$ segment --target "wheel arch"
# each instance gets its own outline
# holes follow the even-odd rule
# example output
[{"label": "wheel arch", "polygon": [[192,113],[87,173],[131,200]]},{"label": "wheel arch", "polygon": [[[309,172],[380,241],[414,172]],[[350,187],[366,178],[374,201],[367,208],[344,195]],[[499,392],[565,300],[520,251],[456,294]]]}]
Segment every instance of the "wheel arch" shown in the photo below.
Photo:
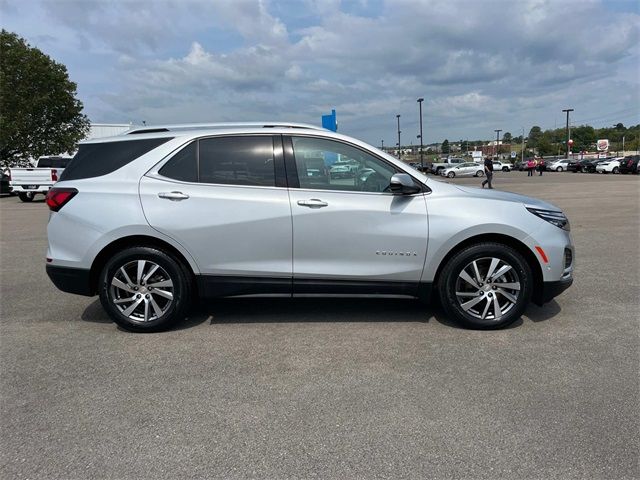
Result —
[{"label": "wheel arch", "polygon": [[120,238],[106,245],[97,255],[92,263],[90,270],[90,288],[92,296],[98,292],[98,286],[99,276],[104,266],[110,257],[117,252],[127,248],[137,246],[154,247],[164,251],[173,256],[182,263],[186,270],[195,280],[195,273],[190,263],[187,259],[176,247],[165,241],[151,236],[143,235],[132,235]]},{"label": "wheel arch", "polygon": [[449,260],[457,253],[465,248],[479,243],[488,242],[500,243],[508,246],[514,249],[524,257],[531,269],[533,276],[533,294],[532,299],[535,303],[539,303],[542,294],[543,280],[542,268],[534,253],[524,243],[517,239],[507,235],[494,233],[476,235],[463,240],[451,248],[445,255],[439,264],[434,277],[433,284],[434,287],[432,291],[436,292],[442,270]]}]

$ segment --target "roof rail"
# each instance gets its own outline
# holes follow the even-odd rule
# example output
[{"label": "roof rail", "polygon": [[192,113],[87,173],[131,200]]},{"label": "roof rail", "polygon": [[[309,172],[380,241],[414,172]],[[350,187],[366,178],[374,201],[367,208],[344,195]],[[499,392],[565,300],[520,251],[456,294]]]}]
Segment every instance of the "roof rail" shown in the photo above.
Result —
[{"label": "roof rail", "polygon": [[138,134],[188,130],[211,129],[218,129],[244,127],[263,128],[295,128],[319,130],[324,130],[323,128],[314,125],[301,123],[277,122],[233,122],[231,123],[197,123],[187,124],[159,125],[144,127],[135,127],[125,132],[125,134]]}]

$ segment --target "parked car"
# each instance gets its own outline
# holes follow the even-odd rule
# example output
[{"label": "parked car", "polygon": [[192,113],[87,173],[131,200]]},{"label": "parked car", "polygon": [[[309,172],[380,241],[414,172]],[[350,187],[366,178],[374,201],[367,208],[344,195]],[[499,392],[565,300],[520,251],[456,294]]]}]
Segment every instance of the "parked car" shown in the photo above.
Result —
[{"label": "parked car", "polygon": [[9,169],[9,174],[11,178],[10,183],[13,193],[17,193],[21,201],[26,202],[31,202],[37,194],[41,194],[45,195],[53,185],[57,182],[71,158],[67,157],[53,156],[39,157],[35,167],[21,168],[13,168]]},{"label": "parked car", "polygon": [[596,159],[586,163],[583,167],[583,172],[586,173],[596,173],[596,169],[599,164],[609,161],[611,159]]},{"label": "parked car", "polygon": [[448,159],[443,159],[439,162],[435,162],[430,165],[430,169],[431,173],[439,175],[441,174],[442,170],[449,168],[453,166],[465,163],[464,159],[460,158],[446,158]]},{"label": "parked car", "polygon": [[5,173],[3,170],[1,173],[0,171],[0,194],[7,194],[11,193],[10,181],[10,177],[9,173]]},{"label": "parked car", "polygon": [[546,171],[551,171],[562,172],[566,170],[570,160],[568,159],[558,159],[560,160],[550,161],[552,162],[547,162],[546,167]]},{"label": "parked car", "polygon": [[[317,127],[299,124],[254,124],[144,127],[119,136],[82,142],[59,182],[49,191],[46,202],[50,210],[46,270],[53,283],[62,291],[91,296],[97,294],[108,315],[126,330],[150,332],[169,328],[184,318],[194,299],[244,295],[372,294],[418,297],[426,300],[437,294],[448,317],[472,328],[500,328],[517,321],[530,301],[542,305],[570,286],[573,280],[574,249],[568,219],[558,207],[540,200],[512,193],[449,184],[420,175],[401,161],[361,141]],[[317,170],[317,159],[338,157],[354,159],[367,175],[352,182],[308,174],[308,167]]]},{"label": "parked car", "polygon": [[574,172],[572,173],[580,172],[584,172],[585,167],[594,159],[584,159],[580,160],[576,159],[571,159],[567,165],[567,171]]},{"label": "parked car", "polygon": [[640,155],[629,156],[625,157],[620,163],[619,169],[619,173],[624,174],[632,173],[637,175],[639,172],[639,165]]},{"label": "parked car", "polygon": [[441,169],[440,171],[440,175],[445,176],[449,178],[469,176],[474,176],[479,177],[484,175],[484,166],[473,162],[468,163],[463,163],[449,168]]},{"label": "parked car", "polygon": [[513,165],[511,163],[498,161],[493,161],[492,164],[493,162],[494,171],[501,171],[508,172],[512,170],[513,169]]},{"label": "parked car", "polygon": [[620,172],[619,171],[620,161],[623,159],[621,157],[617,158],[614,158],[600,162],[596,166],[595,170],[599,173],[612,173],[616,174]]}]

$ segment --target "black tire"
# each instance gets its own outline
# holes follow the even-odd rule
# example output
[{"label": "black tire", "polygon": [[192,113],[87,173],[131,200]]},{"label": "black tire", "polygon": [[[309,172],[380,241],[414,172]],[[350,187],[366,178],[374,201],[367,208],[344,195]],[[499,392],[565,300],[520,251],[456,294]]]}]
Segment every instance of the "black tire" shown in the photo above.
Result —
[{"label": "black tire", "polygon": [[619,167],[614,167],[612,171],[613,174],[618,174],[619,172]]},{"label": "black tire", "polygon": [[19,192],[18,195],[21,201],[24,202],[32,202],[35,196],[35,194],[31,192]]},{"label": "black tire", "polygon": [[484,172],[482,170],[478,170],[475,175],[477,177],[482,177],[484,176]]},{"label": "black tire", "polygon": [[556,172],[561,172],[563,171],[563,167],[560,166],[556,168]]},{"label": "black tire", "polygon": [[[533,277],[530,266],[521,254],[507,245],[490,242],[485,242],[467,247],[457,253],[449,259],[440,274],[437,287],[442,306],[448,316],[465,327],[475,329],[498,329],[508,326],[521,317],[531,298],[533,287]],[[485,275],[493,257],[513,267],[509,271],[494,280],[505,279],[512,284],[519,281],[520,290],[505,291],[515,299],[515,303],[508,301],[507,297],[499,293],[493,282],[481,285],[477,295],[472,285],[467,286],[472,290],[464,297],[456,295],[457,288],[468,283],[459,277],[462,271],[473,262],[477,260],[481,276]],[[462,298],[471,298],[467,302],[474,301],[476,297],[483,297],[477,304],[479,308],[487,305],[486,319],[479,318],[486,315],[478,313],[474,313],[473,306],[465,311],[461,305]],[[493,296],[510,305],[505,308],[506,314],[496,316],[496,310]],[[494,273],[498,271],[501,267],[497,267]],[[490,318],[492,310],[494,318]],[[506,278],[508,274],[512,279]],[[501,283],[496,281],[496,286]]]},{"label": "black tire", "polygon": [[447,175],[448,178],[453,178],[455,177],[455,173],[453,172],[449,172]]},{"label": "black tire", "polygon": [[[119,252],[107,261],[99,277],[99,292],[101,304],[113,321],[126,330],[134,332],[156,332],[169,329],[184,319],[191,305],[193,291],[191,273],[183,263],[172,255],[156,248],[141,246],[135,246]],[[121,267],[131,268],[129,266],[140,260],[154,264],[159,267],[156,271],[159,279],[166,283],[167,279],[173,283],[171,287],[163,285],[162,296],[157,293],[152,294],[153,287],[151,282],[155,276],[149,277],[148,282],[143,281],[134,287],[136,291],[122,289],[111,285],[116,275],[121,276]],[[140,305],[131,312],[132,316],[146,314],[145,305],[152,312],[148,321],[133,319],[119,310],[136,302]],[[116,305],[113,300],[122,300],[123,297],[114,298],[120,293],[125,291],[133,297],[140,296],[154,299],[149,301],[142,297],[141,304],[137,299],[130,303],[121,303],[122,307]],[[155,314],[151,301],[155,302],[162,312],[159,316]],[[164,295],[171,288],[172,297],[169,304]],[[133,285],[138,281],[132,279]]]}]

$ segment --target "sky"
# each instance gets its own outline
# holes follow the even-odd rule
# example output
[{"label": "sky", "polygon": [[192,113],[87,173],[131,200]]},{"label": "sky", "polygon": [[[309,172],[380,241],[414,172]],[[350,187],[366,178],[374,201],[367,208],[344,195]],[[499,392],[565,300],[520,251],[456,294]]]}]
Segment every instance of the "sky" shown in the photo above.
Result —
[{"label": "sky", "polygon": [[239,121],[287,121],[320,124],[322,115],[337,109],[338,131],[378,146],[397,143],[397,114],[401,115],[402,145],[420,144],[418,97],[423,97],[423,132],[425,143],[495,138],[495,128],[517,136],[537,124],[544,129],[564,126],[564,108],[575,108],[570,123],[601,127],[620,122],[627,125],[640,124],[640,2],[631,0],[201,0],[0,0],[0,26],[21,36],[55,60],[66,65],[91,122],[148,124]]}]

